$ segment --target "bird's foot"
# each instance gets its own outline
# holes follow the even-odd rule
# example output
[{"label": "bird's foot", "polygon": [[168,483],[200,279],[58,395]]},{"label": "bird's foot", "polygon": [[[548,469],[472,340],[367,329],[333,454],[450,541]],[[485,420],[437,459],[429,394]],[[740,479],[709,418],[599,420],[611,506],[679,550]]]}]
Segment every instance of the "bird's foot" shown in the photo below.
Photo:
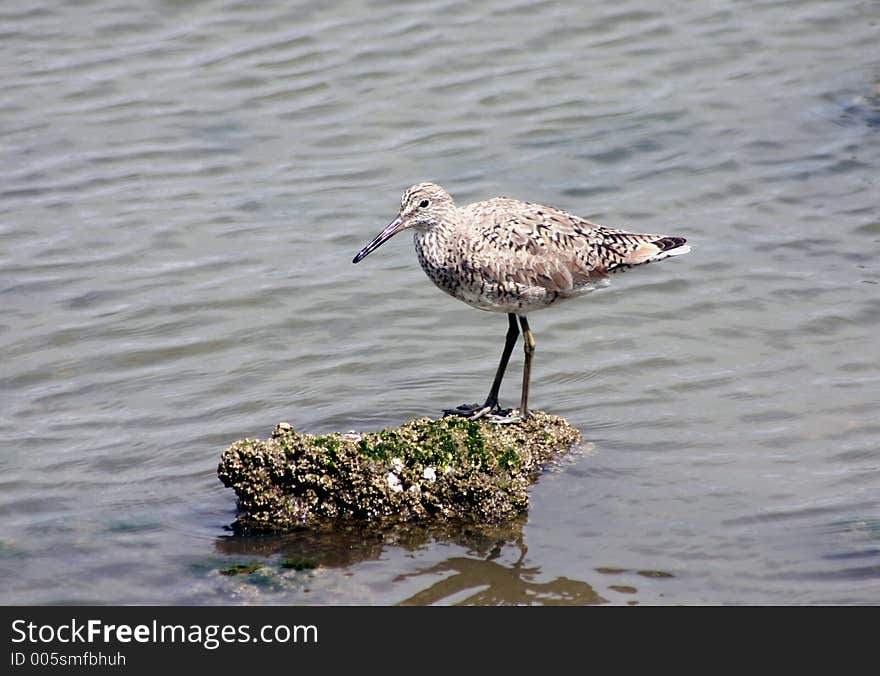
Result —
[{"label": "bird's foot", "polygon": [[496,411],[488,414],[484,417],[487,421],[497,424],[513,424],[522,422],[525,418],[520,414],[519,409],[499,409]]},{"label": "bird's foot", "polygon": [[464,417],[470,419],[478,419],[483,417],[493,411],[493,407],[488,404],[475,404],[463,404],[453,409],[444,409],[443,413],[443,417],[456,416]]},{"label": "bird's foot", "polygon": [[475,404],[464,404],[452,409],[445,409],[443,412],[443,417],[454,416],[460,416],[472,420],[485,419],[486,421],[498,424],[509,424],[519,422],[523,419],[519,413],[518,409],[502,409],[497,403],[493,404]]}]

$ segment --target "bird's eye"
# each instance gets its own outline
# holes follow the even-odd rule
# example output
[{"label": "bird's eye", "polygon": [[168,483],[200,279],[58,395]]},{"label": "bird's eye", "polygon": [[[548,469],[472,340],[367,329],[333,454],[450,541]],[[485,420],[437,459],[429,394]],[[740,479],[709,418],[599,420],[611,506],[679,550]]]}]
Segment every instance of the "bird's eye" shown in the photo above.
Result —
[{"label": "bird's eye", "polygon": [[420,202],[419,207],[423,208],[427,208],[429,205],[429,200],[425,199]]}]

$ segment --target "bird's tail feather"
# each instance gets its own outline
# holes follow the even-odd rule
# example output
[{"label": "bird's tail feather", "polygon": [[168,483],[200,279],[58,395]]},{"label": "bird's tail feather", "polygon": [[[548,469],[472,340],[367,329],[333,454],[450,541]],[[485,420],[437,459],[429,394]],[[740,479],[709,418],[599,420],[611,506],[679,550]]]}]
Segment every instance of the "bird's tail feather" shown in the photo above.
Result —
[{"label": "bird's tail feather", "polygon": [[607,268],[607,272],[616,272],[690,252],[690,248],[683,237],[655,235],[637,235],[626,233],[614,233],[614,238],[625,242],[631,246],[618,247]]}]

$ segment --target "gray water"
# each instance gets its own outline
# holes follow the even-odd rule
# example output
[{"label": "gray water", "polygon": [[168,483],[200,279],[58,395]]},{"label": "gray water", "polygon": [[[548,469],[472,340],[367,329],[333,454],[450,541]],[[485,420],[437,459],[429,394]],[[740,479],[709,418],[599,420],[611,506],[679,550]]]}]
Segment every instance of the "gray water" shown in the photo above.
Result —
[{"label": "gray water", "polygon": [[[128,3],[11,0],[0,8],[0,358],[0,602],[19,604],[405,603],[880,604],[880,188],[880,7],[873,1],[703,2],[600,2],[256,3],[227,0]],[[505,316],[474,310],[436,290],[418,267],[409,237],[395,238],[356,267],[350,257],[394,217],[403,188],[422,179],[440,182],[462,203],[502,195],[552,204],[609,226],[687,236],[692,254],[615,277],[610,288],[530,316],[537,343],[531,405],[564,416],[581,430],[586,443],[532,486],[528,517],[482,541],[453,538],[311,540],[305,537],[234,537],[235,495],[215,477],[220,453],[236,438],[267,436],[282,419],[307,432],[375,430],[486,395],[506,331]],[[517,350],[501,397],[516,404],[521,359]],[[265,567],[250,575],[220,575],[230,565],[258,562]],[[310,571],[280,568],[291,555],[320,564]]]}]

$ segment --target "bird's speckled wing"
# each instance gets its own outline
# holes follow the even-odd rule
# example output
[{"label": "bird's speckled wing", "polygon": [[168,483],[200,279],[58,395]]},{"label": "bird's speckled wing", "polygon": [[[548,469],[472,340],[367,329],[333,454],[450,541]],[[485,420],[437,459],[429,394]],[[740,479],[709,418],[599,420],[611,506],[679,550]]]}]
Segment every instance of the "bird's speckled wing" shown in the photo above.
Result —
[{"label": "bird's speckled wing", "polygon": [[[664,239],[662,235],[636,234],[604,227],[555,208],[504,198],[498,198],[461,207],[464,227],[481,230],[480,237],[468,238],[476,248],[472,253],[472,262],[486,278],[544,288],[549,292],[568,293],[603,278],[615,271],[648,262],[664,249]],[[665,248],[673,248],[680,245],[670,241]]]}]

